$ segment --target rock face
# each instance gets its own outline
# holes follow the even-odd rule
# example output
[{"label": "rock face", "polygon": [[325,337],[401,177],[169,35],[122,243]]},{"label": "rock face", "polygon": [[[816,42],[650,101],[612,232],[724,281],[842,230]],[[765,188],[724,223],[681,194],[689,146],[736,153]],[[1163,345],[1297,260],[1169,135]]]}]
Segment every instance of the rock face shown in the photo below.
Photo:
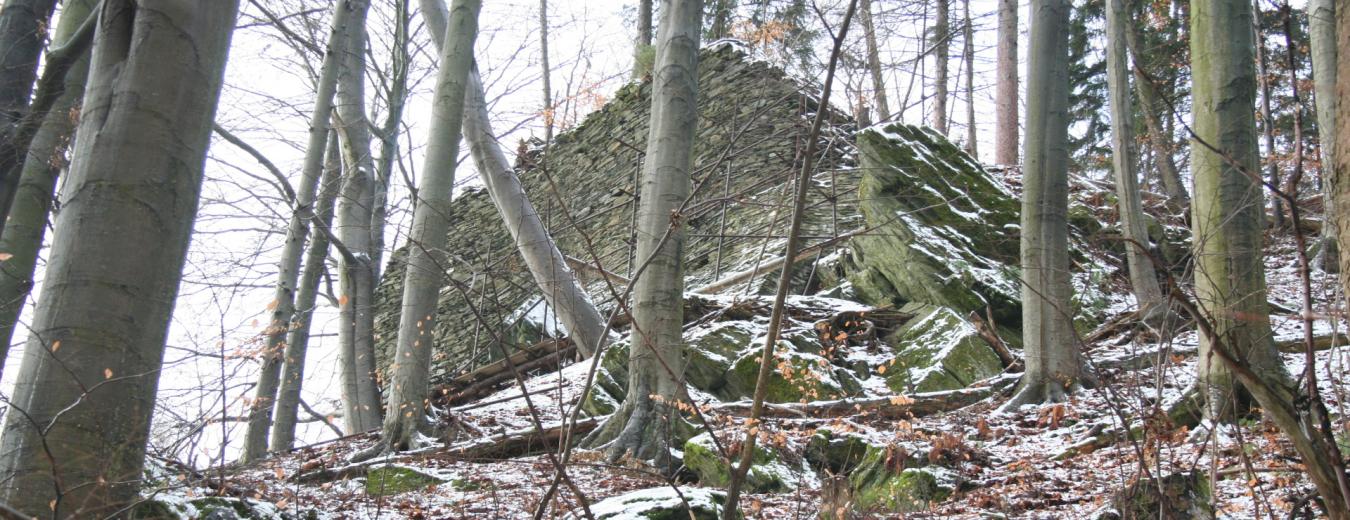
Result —
[{"label": "rock face", "polygon": [[[917,445],[885,445],[875,444],[856,434],[838,434],[822,428],[817,430],[807,444],[806,459],[823,474],[837,476],[834,502],[849,513],[871,517],[878,514],[903,513],[927,510],[930,504],[943,501],[956,491],[960,475],[952,468],[936,464],[923,455],[926,447]],[[830,517],[853,517],[832,509]]]},{"label": "rock face", "polygon": [[[700,111],[693,172],[696,195],[679,220],[687,232],[685,273],[689,290],[745,270],[781,255],[789,212],[776,209],[786,202],[789,182],[799,169],[812,115],[819,109],[817,99],[780,69],[751,59],[735,44],[720,44],[704,50],[699,57]],[[629,252],[635,209],[635,194],[647,135],[651,85],[645,81],[621,88],[607,104],[577,127],[558,136],[545,155],[527,148],[517,161],[522,183],[565,254],[591,263],[593,250],[605,271],[627,278],[634,265]],[[535,287],[486,192],[470,188],[454,201],[449,245],[451,286],[442,291],[436,328],[437,352],[432,377],[435,382],[499,357],[498,340],[510,345],[533,344],[552,330]],[[858,174],[851,166],[850,120],[836,113],[825,129],[804,232],[814,242],[858,227],[855,191]],[[404,253],[393,254],[377,296],[377,347],[381,367],[388,367],[397,329]],[[613,307],[611,291],[593,268],[576,270],[603,311]],[[772,271],[736,285],[727,292],[756,294],[777,279]],[[563,200],[578,226],[572,226],[558,200]],[[479,322],[473,306],[487,323]]]},{"label": "rock face", "polygon": [[964,314],[991,306],[999,325],[1015,326],[1020,323],[1019,291],[1015,270],[1018,254],[1018,201],[1009,190],[968,155],[930,129],[899,124],[868,128],[856,137],[863,172],[859,187],[860,207],[866,227],[876,229],[852,241],[852,259],[847,269],[858,295],[869,303],[901,305],[913,301],[948,307]]},{"label": "rock face", "polygon": [[1122,520],[1143,520],[1153,518],[1161,518],[1195,520],[1213,520],[1216,514],[1210,506],[1211,490],[1208,478],[1199,472],[1171,474],[1161,478],[1161,482],[1155,479],[1142,479],[1129,485],[1116,494],[1112,501],[1117,513]]},{"label": "rock face", "polygon": [[1004,368],[999,357],[969,322],[950,308],[911,304],[904,307],[917,315],[894,333],[886,338],[896,353],[895,364],[887,369],[886,376],[887,387],[899,393],[928,392],[963,388],[979,380],[998,375]]},{"label": "rock face", "polygon": [[[812,473],[811,469],[800,464],[800,457],[795,465],[789,461],[790,455],[757,443],[750,468],[747,473],[745,483],[747,491],[753,493],[776,493],[796,491],[803,484],[802,480]],[[698,475],[700,484],[707,486],[722,487],[729,485],[731,474],[731,464],[720,456],[708,433],[703,433],[688,440],[684,446],[684,465]],[[738,456],[732,456],[738,461]]]}]

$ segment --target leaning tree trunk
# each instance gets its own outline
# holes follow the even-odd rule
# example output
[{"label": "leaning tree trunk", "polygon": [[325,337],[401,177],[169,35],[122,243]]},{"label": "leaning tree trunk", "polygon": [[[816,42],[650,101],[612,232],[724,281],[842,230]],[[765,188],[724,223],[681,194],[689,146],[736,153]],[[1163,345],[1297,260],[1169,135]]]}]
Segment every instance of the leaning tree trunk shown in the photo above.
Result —
[{"label": "leaning tree trunk", "polygon": [[1068,113],[1068,63],[1067,30],[1070,6],[1068,0],[1033,0],[1029,56],[1028,91],[1036,94],[1028,97],[1021,229],[1023,335],[1026,369],[1017,394],[1008,404],[1009,408],[1029,403],[1064,400],[1066,392],[1079,384],[1084,373],[1069,315],[1071,296],[1067,235]]},{"label": "leaning tree trunk", "polygon": [[27,514],[58,518],[100,518],[116,514],[137,500],[165,341],[198,202],[209,136],[238,5],[237,1],[189,2],[178,0],[104,0],[75,149],[44,283],[0,447],[0,501]]},{"label": "leaning tree trunk", "polygon": [[[57,1],[53,0],[5,0],[0,11],[0,152],[6,155],[0,164],[21,164],[27,147],[14,143],[19,124],[26,115],[47,30]],[[16,193],[19,181],[19,172],[0,167],[0,218],[0,222],[4,222]]]},{"label": "leaning tree trunk", "polygon": [[1155,80],[1144,69],[1144,64],[1148,63],[1147,54],[1142,47],[1143,37],[1141,24],[1127,24],[1126,44],[1134,64],[1133,68],[1136,92],[1140,101],[1140,107],[1154,154],[1159,176],[1170,207],[1176,214],[1182,214],[1189,208],[1190,198],[1175,162],[1173,137],[1158,114],[1169,114],[1163,105]]},{"label": "leaning tree trunk", "polygon": [[[1260,184],[1254,112],[1256,88],[1252,3],[1246,0],[1192,0],[1191,43],[1194,109],[1192,113],[1195,138],[1191,147],[1194,181],[1192,220],[1196,264],[1195,281],[1197,300],[1202,311],[1212,320],[1218,337],[1259,372],[1284,371],[1271,338],[1263,260],[1263,192]],[[1205,417],[1214,420],[1231,421],[1251,408],[1251,396],[1235,384],[1231,372],[1213,352],[1213,341],[1201,336],[1199,369],[1202,394],[1206,399]]]},{"label": "leaning tree trunk", "polygon": [[[338,128],[346,171],[341,189],[337,218],[336,234],[347,251],[342,255],[339,270],[340,274],[339,353],[343,391],[344,415],[348,433],[360,433],[380,427],[382,407],[376,380],[374,352],[374,295],[377,282],[373,263],[371,226],[374,200],[374,165],[370,150],[369,122],[365,114],[364,52],[344,52],[344,63],[340,69],[336,97],[336,112],[339,122]],[[346,0],[351,22],[345,49],[365,49],[367,37],[365,26],[370,0]]]},{"label": "leaning tree trunk", "polygon": [[1337,126],[1336,65],[1338,50],[1336,46],[1337,37],[1335,23],[1336,9],[1335,0],[1310,0],[1307,7],[1314,81],[1314,94],[1321,152],[1321,178],[1324,190],[1324,221],[1328,224],[1322,229],[1318,257],[1323,269],[1329,272],[1337,272],[1339,252],[1337,236],[1336,206],[1332,190],[1327,186],[1334,161]]},{"label": "leaning tree trunk", "polygon": [[309,135],[301,173],[279,262],[274,297],[269,306],[272,314],[262,352],[262,363],[254,398],[251,402],[242,459],[247,462],[266,455],[273,408],[276,399],[287,336],[293,326],[296,292],[306,242],[310,233],[310,222],[314,217],[314,207],[318,185],[322,174],[338,73],[345,55],[351,14],[345,3],[335,5],[331,31],[316,87],[316,99],[309,123]]},{"label": "leaning tree trunk", "polygon": [[[1264,36],[1259,23],[1259,0],[1253,0],[1253,24],[1250,30],[1254,32],[1257,71],[1257,75],[1261,92],[1261,126],[1268,166],[1268,182],[1273,186],[1280,187],[1280,164],[1275,159],[1275,125],[1273,119],[1271,77],[1268,70]],[[1283,228],[1285,224],[1283,202],[1279,197],[1271,195],[1270,199],[1273,207],[1273,223],[1275,228]]]},{"label": "leaning tree trunk", "polygon": [[434,95],[427,151],[409,241],[396,352],[382,440],[389,451],[416,450],[418,434],[425,423],[428,381],[437,315],[438,296],[444,283],[450,209],[463,122],[468,73],[473,63],[473,51],[481,2],[477,0],[455,0],[450,7],[448,25],[440,55],[440,66]]},{"label": "leaning tree trunk", "polygon": [[935,24],[933,28],[932,42],[935,66],[934,73],[934,89],[931,119],[933,128],[945,136],[948,131],[948,116],[947,112],[948,92],[948,70],[949,48],[949,0],[936,0],[936,9]]},{"label": "leaning tree trunk", "polygon": [[276,404],[269,449],[274,452],[286,451],[293,447],[308,345],[320,280],[325,272],[330,242],[327,232],[331,227],[335,204],[341,179],[341,164],[336,133],[330,130],[322,180],[314,211],[314,226],[322,232],[313,234],[309,242],[295,299],[295,312],[285,345],[284,362]]},{"label": "leaning tree trunk", "polygon": [[637,258],[644,267],[634,278],[634,321],[631,336],[627,397],[621,406],[587,441],[590,446],[605,445],[611,462],[627,455],[646,460],[655,460],[659,467],[671,470],[669,438],[678,416],[669,404],[681,389],[682,359],[683,246],[686,232],[676,215],[691,190],[691,163],[697,116],[699,25],[702,9],[700,0],[662,0],[660,32],[653,83],[651,121],[644,163],[637,228]]},{"label": "leaning tree trunk", "polygon": [[1113,161],[1120,218],[1124,237],[1127,241],[1125,248],[1130,281],[1139,309],[1147,316],[1156,316],[1165,309],[1161,290],[1147,248],[1149,241],[1142,208],[1134,150],[1133,111],[1130,95],[1130,76],[1125,37],[1130,22],[1125,0],[1106,0],[1107,78],[1111,113]]},{"label": "leaning tree trunk", "polygon": [[892,116],[887,97],[887,93],[882,66],[879,55],[879,47],[871,10],[871,0],[861,0],[859,9],[863,25],[869,71],[872,82],[874,95],[878,111],[878,122],[888,122]]},{"label": "leaning tree trunk", "polygon": [[[87,55],[77,60],[65,74],[63,92],[51,108],[29,146],[22,168],[14,202],[0,238],[0,251],[12,256],[0,263],[0,368],[2,368],[13,340],[18,319],[34,284],[34,276],[39,252],[43,242],[59,173],[65,166],[65,154],[75,130],[76,114],[84,93],[89,61]],[[63,47],[92,14],[97,0],[72,0],[66,2],[52,42]]]},{"label": "leaning tree trunk", "polygon": [[998,0],[998,44],[997,49],[995,135],[995,163],[1002,165],[1014,165],[1018,163],[1019,120],[1018,115],[1019,101],[1018,60],[1018,0]]}]

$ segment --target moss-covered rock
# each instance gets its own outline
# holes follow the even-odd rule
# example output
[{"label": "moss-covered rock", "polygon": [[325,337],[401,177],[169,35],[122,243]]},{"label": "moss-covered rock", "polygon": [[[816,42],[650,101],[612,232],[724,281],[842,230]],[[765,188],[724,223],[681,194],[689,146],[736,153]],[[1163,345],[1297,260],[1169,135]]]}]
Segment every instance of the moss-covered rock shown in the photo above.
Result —
[{"label": "moss-covered rock", "polygon": [[685,376],[687,381],[696,388],[709,392],[716,392],[726,385],[726,374],[739,352],[751,347],[750,343],[754,329],[749,323],[740,321],[714,323],[691,331],[685,335]]},{"label": "moss-covered rock", "polygon": [[833,474],[841,474],[851,471],[860,465],[869,451],[878,449],[860,435],[851,433],[836,433],[824,427],[816,430],[807,442],[804,455],[805,459],[816,469]]},{"label": "moss-covered rock", "polygon": [[367,471],[365,487],[367,494],[377,496],[386,496],[424,489],[429,486],[444,483],[444,479],[410,467],[394,465],[385,465],[372,468]]},{"label": "moss-covered rock", "polygon": [[1127,486],[1113,496],[1112,502],[1121,520],[1142,520],[1158,518],[1165,518],[1183,520],[1211,520],[1215,518],[1215,512],[1210,506],[1212,490],[1208,478],[1199,472],[1169,474],[1161,479],[1161,483],[1155,479],[1141,479]]},{"label": "moss-covered rock", "polygon": [[1003,369],[1001,360],[989,345],[965,319],[950,308],[909,304],[906,309],[915,312],[916,316],[886,339],[896,353],[895,363],[885,373],[887,385],[894,391],[902,393],[939,391],[963,388],[975,382],[1001,373]]},{"label": "moss-covered rock", "polygon": [[899,124],[867,128],[857,136],[863,172],[859,190],[860,207],[867,227],[877,230],[852,240],[852,271],[849,278],[860,297],[873,304],[900,304],[913,301],[950,307],[965,312],[993,307],[997,322],[1012,325],[1020,323],[1019,293],[1014,268],[1018,255],[1018,202],[1002,182],[989,175],[974,159],[931,129]]},{"label": "moss-covered rock", "polygon": [[[818,355],[794,351],[792,343],[780,339],[775,356],[773,369],[769,373],[765,397],[766,401],[775,403],[815,401],[841,398],[848,394],[844,384],[839,381],[840,373],[847,374],[847,371],[839,371],[826,359]],[[731,400],[747,398],[753,395],[760,366],[761,350],[749,349],[736,360],[727,374],[727,384],[716,394],[720,397]]]},{"label": "moss-covered rock", "polygon": [[271,503],[231,497],[212,497],[190,498],[173,495],[157,495],[136,505],[126,516],[129,520],[306,520],[317,519],[319,515],[317,511],[310,509],[301,509],[298,515],[293,510],[283,510]]},{"label": "moss-covered rock", "polygon": [[[671,487],[659,487],[635,491],[592,504],[590,508],[596,520],[720,520],[726,500],[725,493],[709,489],[699,488],[681,488],[678,494]],[[581,518],[579,514],[570,518]],[[741,518],[738,510],[737,518]]]},{"label": "moss-covered rock", "polygon": [[[752,465],[747,473],[745,483],[747,491],[754,493],[769,493],[788,492],[797,489],[800,483],[800,476],[810,471],[799,464],[792,464],[788,462],[790,455],[765,446],[761,443],[757,443],[752,458]],[[705,432],[690,439],[684,444],[684,465],[699,476],[699,483],[709,486],[724,487],[730,483],[731,465],[720,456],[709,434]],[[740,456],[735,456],[738,462]]]}]

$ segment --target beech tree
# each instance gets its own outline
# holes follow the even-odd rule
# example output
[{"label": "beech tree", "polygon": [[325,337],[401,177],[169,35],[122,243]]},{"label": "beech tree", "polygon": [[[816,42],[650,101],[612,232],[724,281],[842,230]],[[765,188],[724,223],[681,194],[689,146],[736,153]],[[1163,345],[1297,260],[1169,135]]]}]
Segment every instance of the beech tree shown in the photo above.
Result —
[{"label": "beech tree", "polygon": [[652,84],[652,109],[641,184],[637,224],[637,259],[644,267],[634,276],[632,332],[630,336],[629,376],[626,398],[618,410],[585,442],[591,446],[604,446],[612,462],[626,455],[656,462],[659,467],[670,469],[669,440],[678,417],[670,404],[683,391],[678,377],[682,374],[683,248],[686,231],[680,224],[677,213],[690,193],[693,145],[698,113],[697,97],[698,89],[697,63],[702,0],[662,0],[660,28]]},{"label": "beech tree", "polygon": [[1174,150],[1173,139],[1163,122],[1161,114],[1169,113],[1161,97],[1154,77],[1145,69],[1150,60],[1143,47],[1144,38],[1140,23],[1127,24],[1125,36],[1127,48],[1133,63],[1133,71],[1135,91],[1140,101],[1139,111],[1142,113],[1159,178],[1171,209],[1179,213],[1188,210],[1191,201],[1173,156]]},{"label": "beech tree", "polygon": [[[1324,185],[1329,183],[1334,162],[1336,135],[1338,129],[1336,84],[1338,77],[1336,67],[1337,55],[1336,4],[1334,0],[1309,0],[1307,7],[1314,85],[1314,95],[1319,141],[1321,151],[1322,179]],[[1322,267],[1329,272],[1339,271],[1338,237],[1335,199],[1331,189],[1324,189],[1325,226],[1322,232],[1319,256]]]},{"label": "beech tree", "polygon": [[1023,404],[1064,400],[1066,393],[1081,384],[1084,374],[1070,318],[1071,293],[1067,214],[1068,198],[1068,64],[1067,31],[1070,5],[1068,0],[1033,0],[1029,56],[1028,91],[1037,94],[1028,97],[1024,165],[1021,235],[1023,341],[1026,369],[1016,394],[1005,406],[1010,410]]},{"label": "beech tree", "polygon": [[1156,277],[1155,270],[1147,250],[1149,239],[1144,219],[1136,169],[1136,156],[1134,148],[1133,111],[1130,90],[1130,76],[1126,46],[1126,34],[1130,20],[1125,0],[1106,0],[1107,77],[1112,129],[1112,166],[1114,170],[1120,220],[1124,238],[1131,243],[1125,244],[1126,261],[1131,285],[1139,309],[1147,315],[1154,315],[1165,308],[1162,293]]},{"label": "beech tree", "polygon": [[[19,378],[0,442],[0,500],[27,514],[67,518],[100,518],[118,513],[137,498],[164,345],[200,193],[206,152],[238,1],[224,0],[203,3],[177,0],[104,0],[71,167],[56,226],[57,232]],[[157,103],[133,103],[127,99],[152,99]]]},{"label": "beech tree", "polygon": [[[1192,125],[1196,136],[1191,147],[1194,181],[1192,220],[1195,263],[1195,287],[1199,308],[1212,320],[1215,332],[1235,354],[1248,361],[1257,372],[1284,372],[1271,336],[1263,259],[1263,191],[1259,182],[1255,114],[1256,78],[1251,3],[1245,0],[1192,0],[1191,42],[1194,108]],[[1235,382],[1229,368],[1213,353],[1214,341],[1201,335],[1199,371],[1206,418],[1217,421],[1233,421],[1253,406],[1251,395]]]},{"label": "beech tree", "polygon": [[0,223],[8,215],[18,187],[20,172],[11,167],[23,164],[27,147],[16,141],[18,127],[27,115],[31,95],[46,34],[57,0],[5,0],[0,11]]},{"label": "beech tree", "polygon": [[888,101],[885,80],[879,55],[879,47],[872,15],[871,0],[861,0],[859,7],[860,14],[863,25],[868,67],[871,77],[878,115],[878,122],[890,121],[892,115]]},{"label": "beech tree", "polygon": [[932,127],[941,134],[946,135],[949,129],[947,108],[948,94],[948,65],[950,42],[949,0],[936,0],[936,17],[931,42],[934,57],[933,98],[931,121]]},{"label": "beech tree", "polygon": [[998,27],[997,31],[998,39],[996,64],[995,123],[995,163],[1002,165],[1013,165],[1018,163],[1019,109],[1018,52],[1018,0],[998,0]]}]

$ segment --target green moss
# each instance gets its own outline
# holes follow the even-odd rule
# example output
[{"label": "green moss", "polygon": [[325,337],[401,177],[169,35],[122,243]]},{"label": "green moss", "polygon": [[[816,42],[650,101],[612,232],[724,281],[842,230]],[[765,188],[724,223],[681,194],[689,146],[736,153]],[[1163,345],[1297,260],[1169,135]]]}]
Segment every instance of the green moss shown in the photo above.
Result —
[{"label": "green moss", "polygon": [[[841,398],[846,395],[844,387],[836,378],[834,367],[824,358],[817,355],[791,351],[793,344],[780,340],[772,369],[766,382],[765,401],[776,403],[824,400]],[[760,350],[752,349],[738,357],[727,375],[727,384],[718,395],[727,399],[747,398],[753,394],[760,366]]]},{"label": "green moss", "polygon": [[853,470],[861,464],[870,449],[875,453],[876,449],[861,436],[856,434],[837,434],[828,429],[822,428],[817,430],[808,440],[805,450],[805,459],[819,470],[835,474],[842,474]]},{"label": "green moss", "polygon": [[377,496],[384,496],[419,490],[435,484],[443,483],[443,480],[407,467],[390,465],[372,468],[367,472],[366,487],[367,494]]},{"label": "green moss", "polygon": [[[758,443],[752,458],[752,465],[746,476],[745,486],[748,491],[754,493],[772,493],[793,491],[797,486],[797,480],[792,469],[784,463],[784,456]],[[726,486],[730,483],[731,465],[719,455],[708,434],[704,433],[690,439],[684,445],[684,465],[699,476],[699,482],[704,485],[720,487]]]},{"label": "green moss", "polygon": [[854,497],[859,510],[873,512],[915,512],[929,509],[930,505],[946,500],[955,490],[954,476],[950,470],[938,467],[906,468],[897,474],[888,475],[861,486],[856,486]]},{"label": "green moss", "polygon": [[900,393],[941,391],[963,388],[975,382],[1001,373],[1003,369],[1001,360],[988,344],[964,318],[949,308],[910,304],[906,309],[915,312],[916,316],[886,339],[896,353],[895,364],[888,367],[885,375],[888,388]]},{"label": "green moss", "polygon": [[133,507],[126,517],[130,520],[148,520],[177,519],[186,517],[186,511],[178,505],[169,503],[159,500],[150,499],[142,502]]}]

